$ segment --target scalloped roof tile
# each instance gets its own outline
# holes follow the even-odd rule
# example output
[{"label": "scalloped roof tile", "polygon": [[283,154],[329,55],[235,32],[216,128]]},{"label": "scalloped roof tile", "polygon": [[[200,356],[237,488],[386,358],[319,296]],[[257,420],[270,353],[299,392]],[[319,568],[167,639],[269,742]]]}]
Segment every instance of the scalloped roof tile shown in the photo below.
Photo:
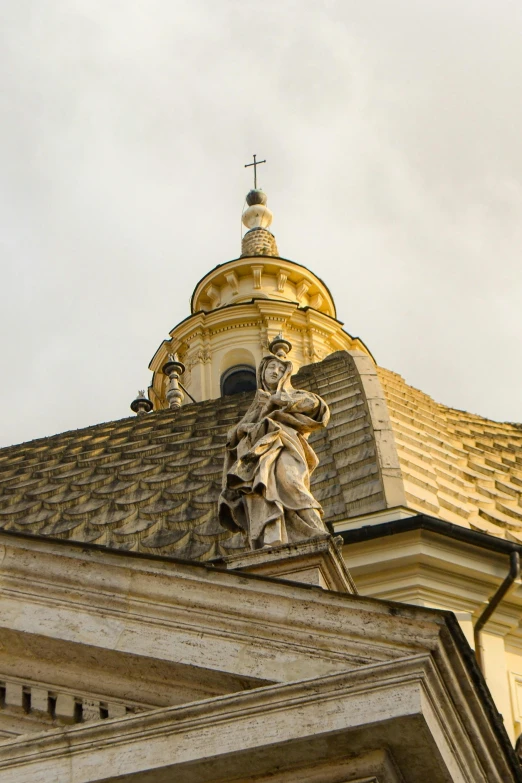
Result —
[{"label": "scalloped roof tile", "polygon": [[[241,537],[221,528],[216,517],[226,431],[246,411],[252,395],[244,394],[184,406],[179,412],[161,411],[65,433],[0,450],[0,529],[93,543],[128,550],[206,560],[242,547]],[[321,394],[331,407],[331,419],[327,429],[314,434],[310,440],[321,461],[312,478],[312,490],[323,505],[326,522],[334,522],[400,505],[494,535],[520,540],[522,529],[522,426],[498,423],[443,406],[406,384],[399,375],[375,366],[365,354],[340,352],[302,369],[294,379],[294,385]]]}]

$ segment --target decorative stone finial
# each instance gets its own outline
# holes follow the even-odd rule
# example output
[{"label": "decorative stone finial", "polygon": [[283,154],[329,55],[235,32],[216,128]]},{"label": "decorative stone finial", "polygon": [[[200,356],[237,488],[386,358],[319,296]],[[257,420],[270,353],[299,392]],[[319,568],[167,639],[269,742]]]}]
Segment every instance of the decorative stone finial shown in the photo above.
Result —
[{"label": "decorative stone finial", "polygon": [[130,406],[131,410],[139,416],[148,413],[152,410],[153,406],[152,402],[145,396],[145,390],[140,390],[137,397],[133,400]]},{"label": "decorative stone finial", "polygon": [[242,216],[242,222],[248,230],[245,234],[242,241],[242,257],[255,256],[261,256],[278,257],[278,250],[275,238],[271,232],[267,230],[272,222],[272,212],[266,207],[267,197],[262,190],[255,188],[248,193],[246,199],[248,206]]},{"label": "decorative stone finial", "polygon": [[257,189],[250,190],[246,197],[247,204],[250,206],[261,205],[265,206],[267,202],[267,196],[262,189]]},{"label": "decorative stone finial", "polygon": [[292,349],[292,344],[287,340],[283,336],[282,332],[278,332],[280,333],[273,339],[269,345],[269,349],[271,353],[272,353],[280,359],[285,360],[287,355]]},{"label": "decorative stone finial", "polygon": [[168,354],[169,360],[162,366],[162,372],[169,377],[169,382],[166,393],[166,397],[170,408],[174,410],[179,410],[184,400],[184,395],[179,386],[179,378],[185,371],[185,365],[179,361],[176,354]]},{"label": "decorative stone finial", "polygon": [[254,172],[254,187],[246,196],[248,207],[242,215],[242,222],[249,231],[243,236],[241,257],[256,256],[278,257],[278,251],[274,236],[267,229],[271,225],[273,217],[271,211],[266,207],[267,195],[257,187],[257,166],[267,161],[257,161],[257,156],[253,154],[253,163],[245,164],[245,167],[253,166]]},{"label": "decorative stone finial", "polygon": [[[267,196],[259,190],[251,191],[247,197],[247,204],[250,196],[253,202],[245,211],[242,216],[242,222],[248,229],[261,228],[267,228],[271,225],[273,217],[271,212],[266,206]],[[264,201],[260,200],[264,196]]]},{"label": "decorative stone finial", "polygon": [[242,219],[243,224],[249,229],[260,228],[268,228],[272,221],[272,214],[266,206],[267,200],[267,196],[262,190],[257,188],[257,166],[262,163],[266,163],[266,160],[260,161],[256,160],[257,156],[253,154],[254,162],[244,166],[247,167],[254,166],[254,189],[247,194],[246,199],[248,207],[243,214]]}]

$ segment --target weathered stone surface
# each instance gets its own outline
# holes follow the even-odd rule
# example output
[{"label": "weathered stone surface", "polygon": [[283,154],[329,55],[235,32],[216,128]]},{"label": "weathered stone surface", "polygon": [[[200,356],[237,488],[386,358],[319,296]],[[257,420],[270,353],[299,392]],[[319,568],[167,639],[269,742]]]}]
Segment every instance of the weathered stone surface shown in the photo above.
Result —
[{"label": "weathered stone surface", "polygon": [[274,577],[311,585],[338,592],[357,593],[355,585],[334,539],[330,536],[323,537],[295,544],[287,544],[282,546],[227,556],[223,561],[228,569],[237,570]]},{"label": "weathered stone surface", "polygon": [[[111,552],[63,542],[33,539],[0,533],[0,616],[2,620],[1,671],[11,668],[20,706],[0,708],[0,776],[3,783],[107,783],[110,779],[136,783],[164,783],[175,778],[182,783],[263,780],[285,783],[298,779],[310,783],[381,780],[385,783],[417,783],[420,778],[435,783],[515,783],[519,778],[495,709],[469,665],[468,650],[453,617],[447,613],[323,590],[199,564]],[[43,693],[35,707],[23,702],[22,671],[37,689],[54,695],[56,717],[42,715]],[[141,688],[149,701],[134,715],[118,694],[139,696]],[[92,689],[82,695],[64,685],[72,679]],[[23,736],[6,739],[4,730]]]},{"label": "weathered stone surface", "polygon": [[[223,528],[244,534],[246,546],[250,549],[259,549],[293,543],[327,534],[319,501],[310,493],[310,478],[318,463],[318,458],[308,441],[310,434],[326,427],[330,417],[330,411],[324,400],[316,394],[293,388],[290,380],[293,364],[286,356],[292,345],[282,337],[269,345],[271,353],[262,359],[257,371],[257,389],[250,407],[241,420],[227,434],[222,489],[219,499],[218,515]],[[335,470],[323,474],[323,479],[335,476]]]},{"label": "weathered stone surface", "polygon": [[[406,661],[289,684],[278,685],[195,705],[164,709],[129,718],[76,727],[30,738],[22,737],[0,744],[0,773],[5,783],[56,781],[60,783],[100,783],[116,779],[130,783],[163,783],[172,778],[184,783],[252,780],[244,771],[255,770],[257,780],[281,781],[286,780],[335,781],[416,783],[423,778],[433,783],[508,783],[516,780],[505,759],[492,757],[495,747],[486,748],[487,734],[476,733],[473,746],[460,723],[462,704],[454,705],[442,687],[436,667],[428,655],[417,655]],[[364,758],[377,748],[382,747],[380,775],[386,772],[386,777],[354,777],[354,772],[369,772],[372,768],[364,766]],[[383,764],[387,754],[391,763]]]},{"label": "weathered stone surface", "polygon": [[276,241],[274,236],[271,232],[264,228],[255,228],[246,232],[242,240],[242,249],[241,256],[246,257],[263,256],[278,257],[279,255]]}]

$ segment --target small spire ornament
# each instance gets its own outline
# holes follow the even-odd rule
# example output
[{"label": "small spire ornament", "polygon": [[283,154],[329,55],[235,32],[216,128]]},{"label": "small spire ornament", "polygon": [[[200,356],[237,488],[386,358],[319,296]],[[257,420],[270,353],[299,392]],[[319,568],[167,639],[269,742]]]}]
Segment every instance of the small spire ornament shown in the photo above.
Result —
[{"label": "small spire ornament", "polygon": [[179,361],[176,354],[168,354],[169,360],[162,366],[162,371],[169,379],[169,383],[167,387],[166,396],[170,409],[175,410],[179,410],[184,400],[184,395],[180,387],[179,378],[185,371],[185,365]]},{"label": "small spire ornament", "polygon": [[259,161],[257,161],[257,156],[255,153],[253,156],[253,163],[245,164],[245,168],[253,166],[254,170],[254,190],[257,190],[257,166],[266,163],[266,159]]},{"label": "small spire ornament", "polygon": [[246,197],[248,208],[243,212],[242,221],[245,227],[249,229],[258,228],[269,228],[273,218],[271,211],[266,207],[267,197],[263,190],[257,187],[257,166],[266,162],[266,160],[258,161],[256,159],[257,155],[253,155],[254,163],[245,164],[245,167],[254,166],[254,188],[250,190]]},{"label": "small spire ornament", "polygon": [[292,350],[292,344],[287,340],[283,336],[282,332],[278,332],[280,333],[270,342],[269,347],[270,352],[274,354],[278,358],[282,360],[286,360],[287,354]]},{"label": "small spire ornament", "polygon": [[131,410],[139,416],[143,415],[150,412],[152,410],[153,406],[152,402],[147,398],[145,394],[145,390],[139,390],[138,395],[132,402],[130,406]]},{"label": "small spire ornament", "polygon": [[254,155],[254,163],[245,164],[245,167],[254,166],[254,188],[249,191],[246,197],[247,206],[242,215],[242,222],[247,230],[242,239],[241,258],[262,256],[278,258],[279,254],[275,237],[268,229],[272,222],[273,216],[267,205],[267,196],[262,189],[257,187],[257,166],[267,160],[257,161],[258,156]]}]

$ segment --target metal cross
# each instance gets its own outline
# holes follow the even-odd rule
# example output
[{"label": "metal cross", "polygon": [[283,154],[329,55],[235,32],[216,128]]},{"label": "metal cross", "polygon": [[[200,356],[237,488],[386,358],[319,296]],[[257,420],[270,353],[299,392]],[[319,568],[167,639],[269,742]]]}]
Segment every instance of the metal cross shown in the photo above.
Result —
[{"label": "metal cross", "polygon": [[257,165],[259,165],[263,163],[266,163],[266,159],[261,161],[257,161],[256,158],[256,154],[253,155],[254,160],[253,163],[245,164],[245,168],[246,167],[254,166],[254,189],[257,189]]}]

